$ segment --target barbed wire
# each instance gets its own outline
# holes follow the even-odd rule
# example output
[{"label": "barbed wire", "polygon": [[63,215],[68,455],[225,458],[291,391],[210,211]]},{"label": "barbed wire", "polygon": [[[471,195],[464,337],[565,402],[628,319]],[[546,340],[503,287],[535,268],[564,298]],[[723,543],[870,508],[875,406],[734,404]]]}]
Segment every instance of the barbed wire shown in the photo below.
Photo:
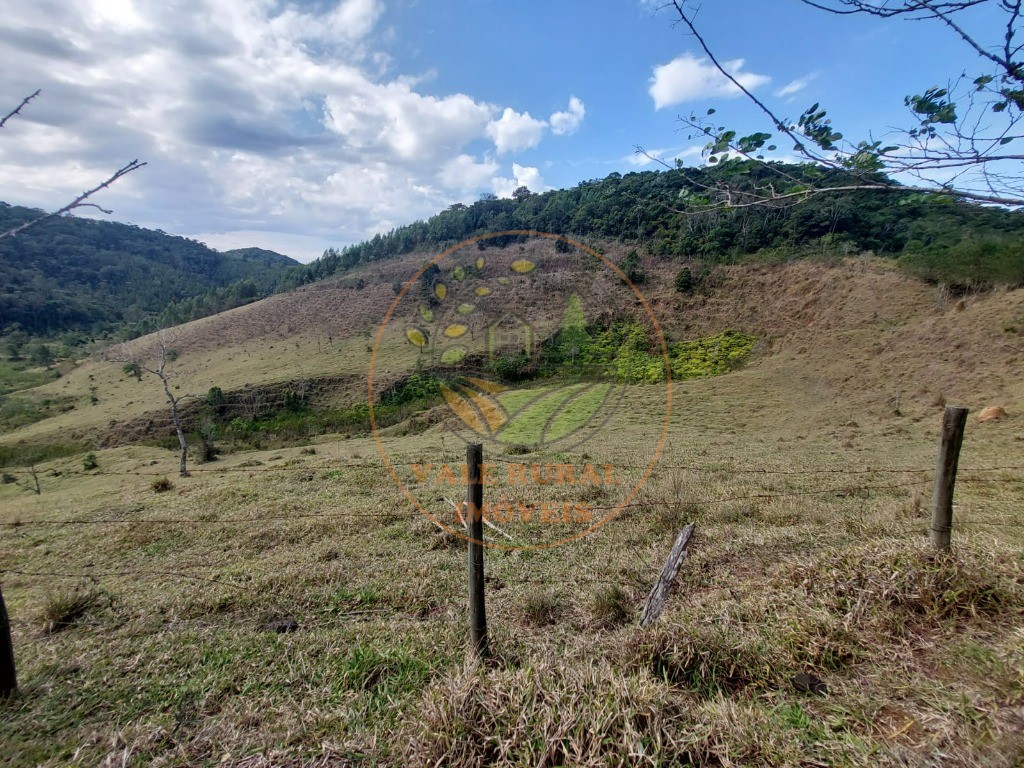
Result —
[{"label": "barbed wire", "polygon": [[[8,527],[37,526],[52,526],[57,527],[87,525],[118,524],[193,525],[216,525],[238,523],[257,523],[262,521],[283,520],[350,518],[390,518],[413,517],[424,514],[421,510],[391,510],[382,512],[358,512],[352,511],[281,514],[239,517],[195,518],[117,518],[16,520],[2,524]],[[687,504],[712,505],[736,501],[760,500],[828,494],[832,493],[854,496],[864,491],[905,491],[908,486],[925,485],[931,481],[915,481],[898,485],[850,485],[808,490],[748,494],[699,500],[679,499],[642,498],[630,503],[599,506],[562,499],[551,499],[542,503],[558,504],[575,503],[591,511],[608,511],[657,506],[670,507]],[[525,502],[510,499],[507,504],[523,504],[532,509],[537,506],[537,502]]]},{"label": "barbed wire", "polygon": [[[333,619],[311,619],[296,615],[295,612],[285,612],[266,622],[248,620],[213,620],[197,618],[174,618],[162,622],[162,627],[173,628],[238,629],[271,633],[328,629],[345,625],[360,617],[368,617],[373,615],[390,614],[391,619],[404,618],[411,622],[419,623],[428,618],[392,609],[362,609],[364,610],[338,612]],[[75,627],[102,627],[106,629],[118,628],[129,623],[129,619],[123,618],[115,622],[79,618],[72,622]],[[9,619],[9,624],[13,627],[22,627],[28,629],[38,628],[46,622],[23,619]],[[271,625],[286,619],[294,621],[296,625],[294,629],[276,630]]]},{"label": "barbed wire", "polygon": [[[778,470],[756,467],[715,467],[696,465],[654,463],[650,465],[628,464],[585,457],[567,457],[558,461],[538,457],[534,460],[527,457],[520,461],[501,457],[487,457],[485,464],[527,465],[592,464],[623,470],[680,470],[701,473],[727,472],[737,474],[752,474],[790,476],[815,475],[908,474],[934,473],[934,468],[890,467],[869,467],[849,469],[819,468],[791,470]],[[236,472],[261,473],[296,471],[334,471],[340,469],[388,469],[383,460],[378,459],[371,461],[345,461],[322,464],[290,463],[278,466],[242,466],[220,467],[195,466],[188,469],[189,474],[220,474]],[[177,472],[176,468],[166,471],[114,470],[59,470],[59,476],[148,476],[158,477]],[[999,466],[960,468],[963,473],[983,473],[1024,471],[1024,464]],[[30,476],[34,473],[31,469],[9,467],[0,469],[5,474]],[[41,470],[37,468],[35,474],[53,475],[54,469]],[[1008,482],[1024,481],[1024,478],[1003,478]],[[389,460],[392,466],[399,462]],[[287,462],[296,462],[294,457]]]},{"label": "barbed wire", "polygon": [[859,474],[882,473],[909,473],[932,472],[934,469],[916,468],[891,468],[871,467],[852,469],[838,469],[820,468],[801,470],[776,470],[759,467],[721,467],[691,464],[668,464],[655,461],[648,464],[634,464],[590,457],[568,457],[564,460],[556,462],[540,457],[541,461],[533,460],[528,455],[524,455],[523,459],[519,461],[501,456],[486,457],[484,463],[519,464],[544,463],[591,463],[598,466],[612,465],[615,469],[632,470],[680,470],[698,472],[732,472],[738,474],[803,475],[810,474]]},{"label": "barbed wire", "polygon": [[[261,466],[241,467],[190,467],[187,473],[211,473],[216,474],[238,472],[256,473],[263,472],[298,471],[333,471],[345,468],[369,468],[382,470],[386,467],[381,463],[357,462],[346,462],[332,465],[311,465],[293,464],[273,467]],[[77,470],[59,471],[59,475],[52,475],[53,470],[36,470],[36,475],[68,477],[73,476],[85,477],[94,476],[123,476],[127,475],[147,477],[158,477],[179,473],[176,465],[172,470],[151,472],[135,470]],[[27,469],[4,469],[4,473],[31,476],[33,471]]]},{"label": "barbed wire", "polygon": [[2,526],[18,528],[24,526],[69,526],[101,524],[163,524],[214,525],[240,523],[255,523],[263,521],[316,519],[363,518],[398,518],[422,514],[417,511],[357,512],[352,511],[338,512],[298,513],[285,515],[281,514],[242,517],[210,518],[99,518],[75,520],[71,519],[45,520],[16,520],[6,523],[0,523]]},{"label": "barbed wire", "polygon": [[[218,525],[280,520],[329,519],[398,519],[422,514],[421,510],[392,510],[376,512],[360,512],[348,510],[335,512],[298,512],[286,514],[255,515],[240,517],[140,518],[127,517],[72,519],[18,519],[0,524],[9,528],[25,526],[71,526],[133,524],[146,525]],[[785,498],[835,494],[841,497],[855,497],[867,491],[905,491],[909,488],[928,485],[932,480],[909,480],[896,485],[868,485],[858,484],[833,486],[813,489],[749,493],[707,499],[677,498],[670,499],[643,497],[632,503],[606,505],[578,504],[592,511],[607,511],[656,506],[669,507],[691,504],[710,506],[732,502],[757,500],[766,501]],[[981,477],[962,477],[957,482],[976,484],[1024,483],[1024,478],[1005,479]],[[569,499],[550,499],[545,503],[579,503]],[[511,500],[505,503],[520,504],[535,507],[537,503]]]},{"label": "barbed wire", "polygon": [[[86,570],[75,572],[57,571],[24,570],[16,568],[0,568],[0,580],[6,575],[15,575],[45,578],[96,581],[100,579],[144,576],[165,577],[212,584],[263,596],[270,596],[265,587],[256,587],[178,570],[131,569],[119,570]],[[635,586],[646,588],[648,582],[636,574],[605,575],[593,573],[582,581],[591,585],[622,586],[625,581]],[[902,524],[887,522],[874,526],[879,534],[917,534],[926,537],[930,531],[930,522],[923,519],[915,523]],[[295,620],[304,630],[339,624],[337,620],[313,620],[296,616],[297,612],[285,610],[278,604],[268,606],[276,616]],[[989,526],[1024,529],[1024,522],[1004,522],[970,520],[955,522],[954,528]],[[339,612],[335,617],[342,618],[351,616],[390,613],[395,616],[406,615],[417,621],[423,620],[423,616],[415,616],[392,609],[370,609]],[[517,583],[538,584],[550,584],[550,578],[525,576],[518,574],[514,577]],[[251,628],[250,622],[209,622],[209,626],[222,626],[232,624]],[[182,619],[173,619],[168,624],[190,623],[202,620]],[[505,581],[509,574],[502,572],[489,577]]]},{"label": "barbed wire", "polygon": [[755,500],[769,500],[788,497],[818,495],[833,493],[854,496],[861,491],[876,490],[896,490],[905,491],[908,486],[925,485],[932,481],[923,480],[910,482],[897,485],[875,485],[839,486],[819,489],[798,491],[790,491],[774,493],[760,493],[705,499],[656,499],[646,498],[633,504],[610,506],[596,506],[586,505],[589,510],[610,510],[622,508],[653,506],[712,505],[736,501]]},{"label": "barbed wire", "polygon": [[37,571],[25,571],[18,569],[0,568],[0,578],[6,574],[13,574],[25,576],[76,579],[85,580],[116,577],[141,576],[167,576],[201,582],[211,583],[226,586],[243,591],[258,593],[257,589],[214,578],[199,576],[195,574],[181,571],[147,570],[139,570],[133,569],[121,571],[89,571],[77,573]]},{"label": "barbed wire", "polygon": [[1001,484],[1020,484],[1024,483],[1024,477],[999,478],[989,477],[958,476],[954,479],[956,483],[978,483]]}]

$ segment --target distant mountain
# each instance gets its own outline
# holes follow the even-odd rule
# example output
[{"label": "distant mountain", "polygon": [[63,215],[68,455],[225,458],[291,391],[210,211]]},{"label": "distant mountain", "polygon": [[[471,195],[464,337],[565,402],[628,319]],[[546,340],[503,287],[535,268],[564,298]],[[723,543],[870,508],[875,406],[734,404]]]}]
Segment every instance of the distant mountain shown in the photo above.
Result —
[{"label": "distant mountain", "polygon": [[[53,336],[75,330],[90,335],[133,327],[150,331],[169,309],[176,308],[176,315],[192,315],[202,307],[215,306],[225,309],[271,294],[297,261],[272,251],[256,248],[239,249],[221,253],[193,240],[131,225],[66,216],[47,221],[16,236],[0,239],[0,335],[18,326],[28,334]],[[0,232],[41,215],[37,210],[0,203]]]},{"label": "distant mountain", "polygon": [[271,250],[255,247],[228,250],[219,252],[224,256],[238,259],[256,265],[261,265],[268,268],[287,267],[292,267],[300,262]]}]

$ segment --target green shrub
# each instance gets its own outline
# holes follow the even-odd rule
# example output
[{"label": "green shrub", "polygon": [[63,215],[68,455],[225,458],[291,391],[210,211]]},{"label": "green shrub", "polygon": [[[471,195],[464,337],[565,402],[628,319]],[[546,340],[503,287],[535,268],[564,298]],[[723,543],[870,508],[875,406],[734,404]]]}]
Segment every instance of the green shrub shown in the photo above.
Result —
[{"label": "green shrub", "polygon": [[502,381],[512,383],[527,380],[537,373],[537,369],[533,364],[529,355],[523,349],[516,352],[507,351],[495,357],[487,366],[490,372]]},{"label": "green shrub", "polygon": [[639,265],[640,256],[636,249],[632,249],[618,262],[617,266],[632,284],[637,285],[644,283],[646,277]]},{"label": "green shrub", "polygon": [[301,413],[309,409],[309,405],[307,397],[303,394],[292,391],[287,391],[284,396],[283,403],[285,411],[293,413]]},{"label": "green shrub", "polygon": [[673,379],[678,380],[706,377],[726,373],[741,367],[753,350],[755,343],[754,337],[735,331],[725,331],[719,334],[699,340],[676,343],[671,345],[670,352]]},{"label": "green shrub", "polygon": [[918,241],[911,241],[899,259],[901,265],[908,271],[926,281],[975,288],[982,288],[996,284],[1016,286],[1024,285],[1024,249],[1019,238],[1003,236],[980,237],[965,235],[961,240],[950,245],[948,239],[942,240],[926,245]]},{"label": "green shrub", "polygon": [[692,272],[689,267],[684,267],[677,273],[674,284],[677,292],[685,294],[689,294],[693,292],[694,288],[694,280]]},{"label": "green shrub", "polygon": [[418,373],[413,374],[398,382],[383,393],[380,398],[381,404],[394,406],[436,400],[441,396],[440,389],[441,379],[430,374]]},{"label": "green shrub", "polygon": [[216,409],[218,409],[225,404],[225,399],[224,394],[221,388],[215,385],[208,390],[205,400],[206,404]]},{"label": "green shrub", "polygon": [[98,468],[98,461],[96,455],[90,451],[83,459],[83,471],[89,471]]}]

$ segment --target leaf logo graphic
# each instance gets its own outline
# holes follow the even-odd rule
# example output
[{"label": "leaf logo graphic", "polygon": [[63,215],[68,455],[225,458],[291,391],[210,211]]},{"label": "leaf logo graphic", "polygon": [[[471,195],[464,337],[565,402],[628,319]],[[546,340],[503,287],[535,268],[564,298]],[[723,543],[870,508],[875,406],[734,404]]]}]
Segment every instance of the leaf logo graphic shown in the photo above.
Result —
[{"label": "leaf logo graphic", "polygon": [[462,384],[454,388],[440,384],[441,393],[452,410],[471,430],[483,435],[494,435],[508,420],[505,410],[493,395],[503,390],[501,386],[478,379],[468,379],[477,389]]},{"label": "leaf logo graphic", "polygon": [[517,407],[500,438],[503,443],[528,443],[542,445],[554,443],[573,434],[597,418],[616,393],[615,388],[610,382],[564,386],[544,391]]}]

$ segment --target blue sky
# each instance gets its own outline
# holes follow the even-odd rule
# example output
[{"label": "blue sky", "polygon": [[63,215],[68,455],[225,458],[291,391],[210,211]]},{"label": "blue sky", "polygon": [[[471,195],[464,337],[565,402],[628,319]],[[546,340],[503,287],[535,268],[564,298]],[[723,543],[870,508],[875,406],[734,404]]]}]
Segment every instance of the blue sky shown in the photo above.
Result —
[{"label": "blue sky", "polygon": [[[657,167],[634,154],[635,144],[661,156],[701,164],[700,141],[689,139],[675,116],[714,107],[723,122],[752,130],[765,127],[753,107],[724,88],[693,41],[656,0],[342,0],[288,3],[271,0],[6,0],[0,50],[4,66],[0,104],[14,106],[25,94],[42,87],[43,95],[0,133],[0,200],[54,209],[135,157],[150,163],[97,199],[120,220],[197,238],[217,248],[262,245],[308,262],[329,246],[341,246],[489,192],[506,195],[523,182],[536,192],[610,174]],[[818,100],[849,138],[908,122],[902,98],[967,71],[972,77],[984,71],[961,43],[931,24],[826,15],[795,0],[705,0],[697,19],[712,48],[771,107],[792,118]],[[995,16],[984,7],[964,21],[981,32]]]}]

